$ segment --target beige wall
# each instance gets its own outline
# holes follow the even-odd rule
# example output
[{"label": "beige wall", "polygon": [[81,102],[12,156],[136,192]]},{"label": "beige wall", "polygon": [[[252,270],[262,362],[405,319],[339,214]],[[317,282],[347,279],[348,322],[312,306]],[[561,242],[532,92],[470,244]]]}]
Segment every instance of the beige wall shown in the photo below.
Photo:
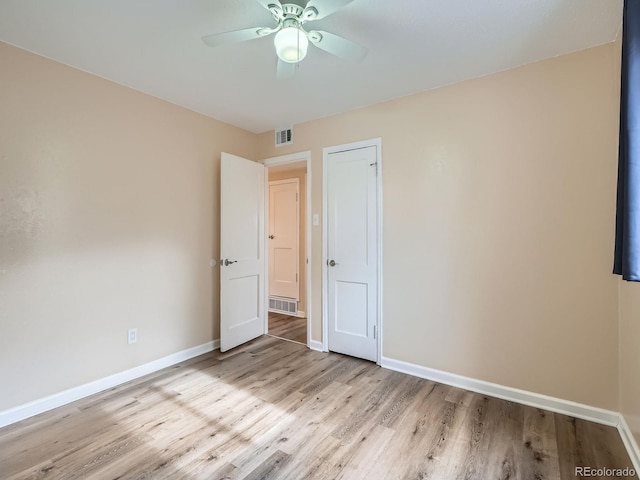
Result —
[{"label": "beige wall", "polygon": [[[618,281],[610,273],[613,243],[617,134],[617,95],[616,46],[607,45],[328,118],[295,126],[295,145],[274,149],[272,131],[258,137],[167,103],[0,43],[0,328],[0,383],[6,386],[0,399],[0,410],[126,369],[219,337],[217,269],[209,268],[209,258],[217,258],[219,153],[223,150],[250,158],[264,158],[312,150],[313,212],[322,213],[322,147],[382,136],[384,200],[384,356],[618,411],[618,353],[620,357],[621,407],[631,420],[638,412],[637,314],[640,304],[633,285],[620,286],[620,347],[618,351]],[[312,226],[313,298],[313,339],[321,340],[321,229]],[[139,328],[139,344],[126,345],[126,329]]]},{"label": "beige wall", "polygon": [[[620,281],[619,286],[619,396],[620,404],[619,409],[633,433],[638,444],[640,444],[640,317],[640,284],[631,282]],[[622,47],[621,35],[615,43],[616,57],[620,59]],[[615,68],[620,69],[620,61]]]},{"label": "beige wall", "polygon": [[[221,149],[255,159],[255,135],[132,90],[0,43],[0,278],[0,410],[112,374],[219,337],[217,270],[209,267],[210,258],[218,258],[218,174]],[[127,346],[127,328],[138,327],[139,343]]]},{"label": "beige wall", "polygon": [[296,178],[299,182],[299,246],[299,287],[300,289],[298,307],[300,311],[306,312],[306,280],[307,276],[306,267],[306,205],[307,201],[306,180],[306,168],[297,168],[290,170],[280,170],[274,171],[270,168],[268,175],[269,181],[273,181]]},{"label": "beige wall", "polygon": [[[321,213],[322,147],[382,136],[383,149],[384,283],[384,355],[417,364],[605,408],[618,410],[618,369],[617,280],[610,274],[613,246],[618,107],[615,48],[611,44],[347,113],[295,126],[295,144],[275,150],[272,145],[272,131],[261,135],[261,158],[307,150],[312,152],[313,212]],[[312,339],[321,340],[321,229],[313,226],[313,316]]]},{"label": "beige wall", "polygon": [[640,285],[636,283],[620,281],[620,409],[634,434],[636,440],[640,445],[640,319]]}]

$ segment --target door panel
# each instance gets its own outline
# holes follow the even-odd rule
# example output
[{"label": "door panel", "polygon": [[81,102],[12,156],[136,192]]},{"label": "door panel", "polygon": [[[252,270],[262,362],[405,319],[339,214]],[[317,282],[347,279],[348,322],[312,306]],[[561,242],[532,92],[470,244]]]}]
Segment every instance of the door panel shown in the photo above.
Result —
[{"label": "door panel", "polygon": [[376,327],[377,323],[377,198],[376,172],[377,147],[368,147],[360,149],[328,154],[327,162],[327,250],[329,263],[328,270],[328,312],[329,324],[328,341],[330,350],[374,361],[377,359]]},{"label": "door panel", "polygon": [[299,202],[298,197],[299,183],[297,179],[269,182],[269,295],[299,300]]},{"label": "door panel", "polygon": [[370,173],[373,169],[366,161],[355,156],[356,160],[338,159],[333,169],[332,185],[329,194],[334,196],[333,209],[334,217],[335,253],[336,257],[341,258],[343,264],[366,266],[369,261],[368,237],[369,233],[368,208],[370,200],[368,193],[368,185]]},{"label": "door panel", "polygon": [[364,283],[337,281],[335,287],[335,328],[336,332],[364,337],[367,338],[368,326],[368,306],[367,302],[368,296],[368,285]]},{"label": "door panel", "polygon": [[[264,165],[222,152],[221,163],[221,233],[220,296],[221,348],[223,352],[263,334],[265,325],[264,290]],[[232,263],[225,265],[225,260]]]}]

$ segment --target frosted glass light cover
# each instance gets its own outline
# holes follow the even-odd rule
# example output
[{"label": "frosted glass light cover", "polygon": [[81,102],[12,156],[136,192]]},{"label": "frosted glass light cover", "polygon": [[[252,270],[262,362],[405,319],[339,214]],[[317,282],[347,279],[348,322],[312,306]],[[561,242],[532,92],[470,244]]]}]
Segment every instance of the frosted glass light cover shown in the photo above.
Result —
[{"label": "frosted glass light cover", "polygon": [[305,34],[300,29],[293,27],[287,27],[289,28],[284,28],[277,33],[274,39],[275,46],[278,57],[283,61],[289,63],[296,63],[304,59],[307,53],[308,45],[308,40]]}]

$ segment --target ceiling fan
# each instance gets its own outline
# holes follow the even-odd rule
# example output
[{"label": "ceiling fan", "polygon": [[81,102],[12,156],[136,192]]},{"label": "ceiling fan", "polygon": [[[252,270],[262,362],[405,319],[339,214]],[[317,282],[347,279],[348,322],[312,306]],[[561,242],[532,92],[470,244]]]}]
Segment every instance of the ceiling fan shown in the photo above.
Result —
[{"label": "ceiling fan", "polygon": [[350,4],[355,0],[284,0],[290,3],[282,3],[278,0],[255,0],[271,13],[277,24],[273,27],[256,27],[215,34],[202,37],[203,42],[209,46],[215,47],[229,43],[235,43],[259,38],[275,34],[274,42],[278,60],[277,75],[279,79],[289,78],[295,73],[296,65],[306,57],[309,42],[321,49],[340,58],[360,63],[367,56],[367,49],[353,42],[334,34],[325,31],[309,30],[304,30],[304,23],[321,19]]}]

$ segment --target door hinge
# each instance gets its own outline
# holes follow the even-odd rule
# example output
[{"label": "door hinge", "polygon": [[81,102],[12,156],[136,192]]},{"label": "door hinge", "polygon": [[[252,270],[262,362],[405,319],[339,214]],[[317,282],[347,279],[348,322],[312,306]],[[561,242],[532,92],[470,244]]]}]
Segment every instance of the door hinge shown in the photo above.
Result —
[{"label": "door hinge", "polygon": [[378,163],[376,162],[374,162],[369,165],[371,166],[375,166],[376,174],[377,177],[378,173]]},{"label": "door hinge", "polygon": [[375,324],[373,327],[373,338],[376,339],[377,337],[377,327]]},{"label": "door hinge", "polygon": [[298,275],[296,272],[296,282],[298,282]]}]

